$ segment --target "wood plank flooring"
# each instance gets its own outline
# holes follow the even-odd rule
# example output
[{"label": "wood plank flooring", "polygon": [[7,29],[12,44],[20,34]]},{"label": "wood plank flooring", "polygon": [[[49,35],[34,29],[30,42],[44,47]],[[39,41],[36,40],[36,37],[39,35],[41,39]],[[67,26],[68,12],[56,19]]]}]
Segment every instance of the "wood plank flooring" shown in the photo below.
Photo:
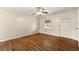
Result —
[{"label": "wood plank flooring", "polygon": [[79,50],[78,47],[78,42],[75,40],[67,38],[60,37],[48,35],[46,34],[38,33],[33,35],[27,36],[22,37],[7,41],[3,42],[0,43],[0,51],[78,51]]}]

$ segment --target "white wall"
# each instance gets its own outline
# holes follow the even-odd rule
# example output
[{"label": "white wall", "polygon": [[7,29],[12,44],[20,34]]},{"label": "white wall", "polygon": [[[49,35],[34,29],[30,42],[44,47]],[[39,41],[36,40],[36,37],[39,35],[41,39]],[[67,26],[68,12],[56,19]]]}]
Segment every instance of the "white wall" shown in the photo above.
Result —
[{"label": "white wall", "polygon": [[12,11],[8,12],[10,11],[0,10],[0,41],[4,41],[10,39],[16,38],[22,36],[30,35],[36,33],[37,33],[37,19],[36,18],[29,15],[27,15],[23,13],[11,12]]},{"label": "white wall", "polygon": [[[40,20],[40,24],[39,28],[40,26],[40,31],[39,32],[48,34],[57,36],[61,36],[71,38],[77,40],[79,40],[78,37],[78,30],[74,29],[78,27],[78,9],[76,8],[77,9],[72,9],[64,11],[63,11],[56,13],[43,17],[42,16]],[[60,24],[62,25],[60,20],[61,20],[62,17],[69,17],[73,19],[71,19],[73,23],[72,26],[73,30],[72,28],[73,31],[69,34],[72,34],[70,36],[66,35],[61,35],[63,33],[60,34],[61,31]],[[51,24],[50,22],[51,29],[47,31],[45,31],[44,26],[45,23],[43,22],[47,19],[51,19]],[[68,31],[71,31],[71,29],[68,30],[67,28],[67,31],[63,31],[64,33],[65,34],[67,33],[68,35]],[[70,23],[70,25],[71,25],[71,24]]]},{"label": "white wall", "polygon": [[78,40],[79,38],[79,7],[78,9]]}]

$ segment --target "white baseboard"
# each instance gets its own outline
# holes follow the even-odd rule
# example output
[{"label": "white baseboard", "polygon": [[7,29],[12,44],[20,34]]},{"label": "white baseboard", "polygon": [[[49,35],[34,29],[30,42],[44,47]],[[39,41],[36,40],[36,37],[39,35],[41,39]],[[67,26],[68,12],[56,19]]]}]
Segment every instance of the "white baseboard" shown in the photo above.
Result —
[{"label": "white baseboard", "polygon": [[2,42],[15,39],[20,37],[32,35],[37,33],[30,33],[28,34],[20,35],[18,36],[6,39],[0,39],[0,42]]}]

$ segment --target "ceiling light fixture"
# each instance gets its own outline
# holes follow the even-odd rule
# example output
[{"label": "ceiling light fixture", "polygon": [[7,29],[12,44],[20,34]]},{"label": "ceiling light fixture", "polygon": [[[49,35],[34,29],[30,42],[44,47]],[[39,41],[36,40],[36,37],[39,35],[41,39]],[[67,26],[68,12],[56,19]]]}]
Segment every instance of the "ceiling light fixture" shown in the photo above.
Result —
[{"label": "ceiling light fixture", "polygon": [[33,11],[32,15],[41,16],[48,14],[48,12],[42,7],[37,7],[33,9]]}]

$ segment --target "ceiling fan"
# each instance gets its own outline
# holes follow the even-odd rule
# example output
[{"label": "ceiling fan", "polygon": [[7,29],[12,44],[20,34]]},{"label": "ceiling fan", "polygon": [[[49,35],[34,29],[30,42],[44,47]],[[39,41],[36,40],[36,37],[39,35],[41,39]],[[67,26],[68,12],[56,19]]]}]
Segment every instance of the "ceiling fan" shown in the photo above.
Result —
[{"label": "ceiling fan", "polygon": [[42,16],[43,15],[48,14],[48,12],[42,7],[37,7],[33,9],[33,11],[32,15]]}]

